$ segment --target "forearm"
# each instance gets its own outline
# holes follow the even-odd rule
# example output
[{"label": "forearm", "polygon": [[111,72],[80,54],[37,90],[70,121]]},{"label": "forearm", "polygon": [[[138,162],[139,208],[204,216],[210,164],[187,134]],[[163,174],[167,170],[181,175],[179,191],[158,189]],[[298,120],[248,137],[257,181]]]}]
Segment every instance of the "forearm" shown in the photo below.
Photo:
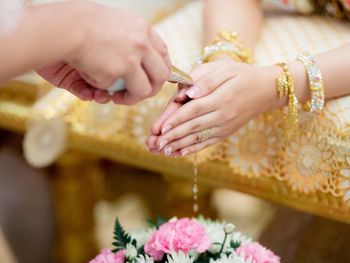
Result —
[{"label": "forearm", "polygon": [[[350,67],[350,44],[348,44],[315,56],[317,65],[320,69],[323,77],[324,92],[326,100],[348,95],[350,95],[350,75],[348,71]],[[291,74],[292,73],[295,84],[295,91],[299,102],[303,103],[310,100],[310,90],[308,76],[305,67],[301,61],[296,61],[288,63]],[[272,66],[264,69],[266,76],[265,78],[266,84],[270,86],[271,93],[274,98],[274,103],[270,104],[275,108],[279,108],[284,106],[288,103],[286,98],[279,99],[277,96],[276,81],[277,76],[281,71],[280,67]]]},{"label": "forearm", "polygon": [[76,51],[82,34],[78,32],[76,25],[76,16],[74,16],[74,4],[62,4],[51,4],[39,6],[28,7],[23,10],[17,26],[15,30],[5,35],[0,36],[0,82],[2,82],[30,70],[38,68],[59,61],[68,57]]},{"label": "forearm", "polygon": [[207,44],[216,37],[217,33],[223,30],[236,31],[241,38],[244,44],[249,48],[253,48],[258,36],[263,19],[263,15],[259,0],[205,0],[204,19],[204,42]]}]

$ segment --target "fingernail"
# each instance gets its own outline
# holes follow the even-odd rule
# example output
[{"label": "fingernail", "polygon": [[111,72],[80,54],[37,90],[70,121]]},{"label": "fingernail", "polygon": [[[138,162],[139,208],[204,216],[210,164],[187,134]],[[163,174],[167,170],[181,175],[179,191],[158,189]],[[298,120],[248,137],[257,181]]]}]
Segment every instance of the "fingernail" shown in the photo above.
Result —
[{"label": "fingernail", "polygon": [[178,97],[183,97],[185,94],[186,90],[185,89],[181,89],[183,90],[180,90],[177,96]]},{"label": "fingernail", "polygon": [[168,141],[166,140],[160,142],[159,150],[161,150],[167,145]]},{"label": "fingernail", "polygon": [[172,154],[173,148],[171,147],[167,147],[164,152],[165,152],[166,157],[167,156],[170,156]]},{"label": "fingernail", "polygon": [[162,134],[164,135],[166,133],[170,130],[171,130],[172,126],[170,125],[166,125],[166,126],[162,128]]},{"label": "fingernail", "polygon": [[181,152],[181,156],[183,156],[183,157],[189,154],[189,151],[187,150],[183,150],[185,151]]},{"label": "fingernail", "polygon": [[192,87],[185,92],[185,93],[188,97],[192,99],[199,95],[200,89],[198,86],[194,86]]}]

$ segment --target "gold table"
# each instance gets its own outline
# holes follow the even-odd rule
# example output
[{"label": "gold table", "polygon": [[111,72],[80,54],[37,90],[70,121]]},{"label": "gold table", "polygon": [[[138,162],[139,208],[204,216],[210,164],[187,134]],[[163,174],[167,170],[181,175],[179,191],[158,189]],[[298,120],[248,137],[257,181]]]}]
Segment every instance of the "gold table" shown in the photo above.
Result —
[{"label": "gold table", "polygon": [[[91,228],[93,221],[92,206],[101,195],[99,187],[101,171],[97,168],[96,164],[99,159],[107,159],[123,164],[148,170],[162,175],[166,180],[171,182],[176,193],[171,196],[181,196],[180,191],[189,190],[193,180],[193,164],[180,158],[174,159],[153,155],[145,150],[141,150],[137,144],[129,143],[122,135],[111,141],[102,140],[79,131],[70,128],[68,139],[69,152],[57,161],[53,179],[53,185],[54,193],[65,193],[66,197],[63,201],[56,196],[56,208],[63,213],[58,219],[58,227],[63,234],[57,256],[59,258],[69,258],[69,262],[81,262],[94,254],[94,240]],[[272,178],[262,177],[252,179],[233,173],[231,169],[223,163],[209,161],[199,165],[200,185],[206,190],[203,194],[202,199],[203,203],[213,188],[229,188],[252,195],[289,207],[305,212],[350,224],[350,207],[343,203],[340,199],[330,195],[317,193],[309,195],[305,194],[301,195],[294,191],[286,184]],[[12,81],[0,89],[0,128],[23,134],[26,130],[26,124],[31,116],[30,108],[36,100],[36,95],[39,87],[37,85]],[[186,192],[183,196],[188,201],[192,196]],[[78,205],[81,210],[77,211],[76,198],[81,199]],[[92,249],[90,255],[83,254],[88,248]],[[86,192],[86,188],[91,193],[83,195],[76,194]],[[75,204],[67,205],[70,201]],[[81,176],[82,171],[87,174]],[[77,245],[84,240],[84,244]]]}]

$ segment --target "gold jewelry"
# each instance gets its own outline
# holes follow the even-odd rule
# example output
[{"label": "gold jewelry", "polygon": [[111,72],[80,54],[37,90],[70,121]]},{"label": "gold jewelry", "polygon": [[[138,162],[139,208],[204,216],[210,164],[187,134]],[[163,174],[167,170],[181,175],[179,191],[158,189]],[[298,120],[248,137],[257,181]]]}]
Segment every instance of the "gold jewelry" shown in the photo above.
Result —
[{"label": "gold jewelry", "polygon": [[213,41],[211,45],[205,47],[199,58],[195,61],[197,65],[213,61],[216,56],[219,55],[225,54],[232,58],[235,61],[239,62],[252,63],[252,51],[244,46],[241,40],[236,33],[232,32],[223,31],[219,33],[217,38]]},{"label": "gold jewelry", "polygon": [[311,100],[303,105],[304,110],[309,112],[318,113],[322,112],[325,103],[325,99],[323,81],[322,74],[313,56],[312,56],[307,52],[303,52],[297,56],[297,60],[302,62],[306,69],[308,75],[310,92],[311,92]]},{"label": "gold jewelry", "polygon": [[204,130],[201,132],[200,139],[200,141],[203,142],[209,139],[211,135],[211,128],[208,128]]},{"label": "gold jewelry", "polygon": [[277,63],[276,65],[282,68],[283,72],[278,75],[276,81],[278,93],[279,97],[288,96],[288,114],[286,117],[286,131],[287,139],[290,139],[291,136],[298,127],[298,100],[295,94],[294,85],[294,81],[292,76],[286,63]]}]

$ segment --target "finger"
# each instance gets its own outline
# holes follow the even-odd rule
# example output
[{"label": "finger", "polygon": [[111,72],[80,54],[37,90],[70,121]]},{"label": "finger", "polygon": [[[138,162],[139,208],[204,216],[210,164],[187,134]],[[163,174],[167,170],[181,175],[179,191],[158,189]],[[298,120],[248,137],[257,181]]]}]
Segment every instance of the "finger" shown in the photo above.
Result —
[{"label": "finger", "polygon": [[[164,147],[163,151],[165,155],[169,156],[174,153],[178,152],[180,150],[199,143],[203,142],[203,136],[202,132],[197,132],[190,134],[172,142],[168,144],[168,145]],[[207,140],[218,137],[218,138],[222,137],[220,135],[220,128],[216,127],[212,128],[211,129],[211,134],[210,138],[206,139]]]},{"label": "finger", "polygon": [[208,139],[207,141],[203,142],[193,145],[190,146],[182,149],[180,151],[181,156],[187,156],[187,155],[195,153],[200,151],[217,143],[220,142],[221,138],[216,137],[214,138]]},{"label": "finger", "polygon": [[[205,78],[208,74],[208,72],[212,73],[217,71],[223,64],[222,62],[216,61],[217,62],[213,62],[200,65],[195,68],[190,74],[191,78],[192,78],[194,83],[197,83],[200,79]],[[182,96],[182,99],[179,95],[176,99],[175,97],[175,101],[180,102],[186,99],[183,98],[189,98],[187,94],[178,94]],[[189,89],[191,86],[181,84],[180,83],[179,88],[182,88]]]},{"label": "finger", "polygon": [[178,91],[174,99],[174,101],[180,103],[184,104],[190,100],[190,99],[185,93],[191,86],[179,83],[178,86]]},{"label": "finger", "polygon": [[48,66],[44,68],[40,69],[37,70],[37,73],[52,84],[56,86],[58,86],[61,81],[62,77],[62,76],[66,76],[73,68],[65,62],[60,62],[50,66]]},{"label": "finger", "polygon": [[232,67],[226,66],[219,66],[213,71],[208,74],[208,70],[206,75],[200,78],[195,80],[195,85],[189,88],[185,93],[189,98],[194,99],[200,98],[208,95],[226,82],[234,77],[234,72]]},{"label": "finger", "polygon": [[156,121],[153,125],[151,129],[151,133],[154,135],[159,135],[164,132],[165,133],[172,128],[170,127],[164,127],[162,128],[163,123],[173,114],[183,105],[175,102],[171,99],[170,101],[163,112]]},{"label": "finger", "polygon": [[117,92],[113,94],[112,99],[114,103],[119,104],[128,105],[135,104],[148,97],[152,92],[152,87],[148,78],[146,74],[140,64],[131,69],[128,73],[124,78],[126,87],[126,90],[121,92]]},{"label": "finger", "polygon": [[193,100],[185,104],[181,107],[174,113],[162,124],[161,129],[163,135],[168,131],[177,126],[187,121],[195,118],[207,113],[212,112],[216,110],[216,107],[214,103],[217,100],[212,97],[214,96],[209,96],[194,100]]},{"label": "finger", "polygon": [[149,93],[149,96],[154,95],[158,92],[168,78],[170,74],[170,70],[163,58],[161,56],[155,49],[151,48],[146,54],[142,62],[142,65],[149,79],[152,86],[152,91],[150,95]]},{"label": "finger", "polygon": [[71,93],[78,97],[82,100],[90,101],[93,100],[94,96],[94,90],[96,90],[82,79],[80,78],[76,78],[72,77],[71,82],[67,86],[65,85],[61,85],[62,88],[64,88]]},{"label": "finger", "polygon": [[171,62],[167,47],[163,40],[161,38],[156,31],[152,30],[151,31],[150,36],[151,42],[153,46],[163,59],[169,70],[170,72],[171,66]]},{"label": "finger", "polygon": [[111,96],[109,95],[107,91],[103,90],[96,89],[94,93],[94,100],[98,103],[103,104],[107,103],[111,100]]},{"label": "finger", "polygon": [[213,112],[206,114],[190,120],[179,125],[172,129],[168,132],[158,138],[156,143],[159,147],[161,149],[167,144],[178,139],[185,137],[190,134],[191,134],[202,131],[210,127],[217,126],[221,125],[221,121],[217,113],[218,112]]},{"label": "finger", "polygon": [[147,147],[151,150],[158,150],[159,147],[156,146],[156,144],[158,136],[152,135],[151,135],[147,138],[146,143]]}]

